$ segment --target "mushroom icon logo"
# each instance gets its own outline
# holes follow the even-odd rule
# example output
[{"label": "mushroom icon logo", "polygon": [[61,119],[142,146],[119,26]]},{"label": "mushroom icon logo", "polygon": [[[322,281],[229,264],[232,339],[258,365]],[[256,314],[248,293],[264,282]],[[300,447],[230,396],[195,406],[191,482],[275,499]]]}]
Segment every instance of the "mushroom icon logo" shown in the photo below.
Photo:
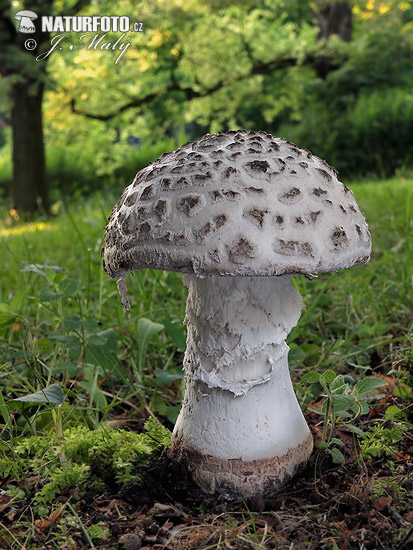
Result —
[{"label": "mushroom icon logo", "polygon": [[33,20],[38,18],[37,14],[32,11],[28,10],[22,10],[15,14],[14,18],[20,22],[19,26],[17,30],[23,33],[34,33],[36,29],[34,24]]}]

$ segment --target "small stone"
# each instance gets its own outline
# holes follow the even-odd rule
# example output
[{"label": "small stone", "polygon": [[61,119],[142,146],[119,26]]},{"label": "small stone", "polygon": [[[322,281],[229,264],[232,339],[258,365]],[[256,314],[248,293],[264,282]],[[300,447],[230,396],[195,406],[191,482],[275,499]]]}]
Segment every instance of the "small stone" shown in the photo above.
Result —
[{"label": "small stone", "polygon": [[323,498],[320,494],[316,492],[312,492],[309,496],[309,499],[312,504],[319,504],[323,502]]},{"label": "small stone", "polygon": [[118,548],[121,550],[140,550],[142,547],[142,543],[141,539],[138,535],[131,533],[126,533],[119,538],[118,543]]},{"label": "small stone", "polygon": [[147,527],[146,532],[150,535],[157,535],[159,531],[159,527],[155,522]]},{"label": "small stone", "polygon": [[148,511],[148,515],[162,519],[181,518],[187,517],[187,514],[181,510],[176,506],[172,505],[159,503],[155,503],[153,507]]}]

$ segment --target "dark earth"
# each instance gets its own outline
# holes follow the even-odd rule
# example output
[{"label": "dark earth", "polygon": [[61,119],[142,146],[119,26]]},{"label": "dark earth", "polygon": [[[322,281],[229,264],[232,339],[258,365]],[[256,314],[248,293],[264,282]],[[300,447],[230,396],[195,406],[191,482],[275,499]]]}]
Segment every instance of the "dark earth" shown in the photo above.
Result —
[{"label": "dark earth", "polygon": [[[94,541],[92,546],[78,530],[63,548],[98,548],[108,550],[182,550],[222,548],[235,550],[264,549],[403,550],[413,549],[412,529],[413,512],[410,506],[413,493],[411,439],[406,438],[393,460],[395,466],[396,476],[390,470],[386,458],[358,465],[352,435],[337,428],[336,434],[346,445],[342,447],[347,463],[343,468],[331,462],[330,457],[315,450],[306,468],[281,490],[265,499],[258,498],[243,502],[230,501],[224,496],[204,496],[192,482],[185,465],[172,463],[165,453],[145,467],[141,483],[126,486],[120,491],[101,493],[89,492],[79,500],[73,491],[59,499],[63,506],[70,499],[85,527],[101,522],[100,527],[111,531],[106,540]],[[60,519],[56,512],[49,517],[35,521],[35,539],[39,544],[36,548],[56,548],[50,541],[42,544],[42,540]],[[7,507],[1,520],[10,530],[19,520],[19,516],[26,516],[27,510],[16,510],[13,515]],[[320,418],[312,412],[307,418],[316,443],[320,441],[321,428],[314,423]],[[383,495],[373,494],[371,481],[378,478],[385,481]],[[404,490],[402,496],[395,494],[394,484],[386,485],[386,481],[399,483]],[[21,546],[0,546],[13,550]],[[6,503],[0,500],[0,512]]]},{"label": "dark earth", "polygon": [[[127,485],[120,490],[114,485],[103,492],[92,491],[80,496],[76,490],[68,490],[55,500],[55,507],[48,517],[36,519],[32,516],[29,497],[16,507],[4,491],[0,492],[0,550],[27,548],[17,541],[11,546],[1,534],[3,528],[17,535],[20,530],[27,531],[28,523],[33,525],[29,549],[51,549],[77,550],[91,548],[110,550],[205,550],[214,549],[237,550],[273,549],[284,550],[413,550],[413,456],[412,435],[407,431],[394,455],[366,461],[361,459],[359,441],[346,429],[337,426],[333,435],[344,443],[340,448],[346,460],[344,465],[334,464],[330,456],[317,448],[322,436],[322,422],[316,412],[306,412],[306,418],[314,437],[315,449],[306,468],[280,490],[264,499],[258,498],[242,502],[231,500],[231,495],[205,495],[193,484],[186,464],[170,462],[166,452],[143,468],[141,482]],[[389,382],[386,394],[378,404],[371,407],[369,414],[361,424],[362,429],[378,419],[385,407],[392,403],[392,377],[380,375]],[[126,416],[115,420],[124,427],[139,431],[143,428],[143,418],[133,418]],[[68,536],[63,537],[58,523],[75,510],[79,521],[67,529]],[[97,524],[106,534],[100,538],[88,539],[86,530]],[[41,474],[33,477],[33,486],[41,482]],[[394,424],[388,419],[383,426],[391,428]],[[321,400],[312,407],[321,406]]]}]

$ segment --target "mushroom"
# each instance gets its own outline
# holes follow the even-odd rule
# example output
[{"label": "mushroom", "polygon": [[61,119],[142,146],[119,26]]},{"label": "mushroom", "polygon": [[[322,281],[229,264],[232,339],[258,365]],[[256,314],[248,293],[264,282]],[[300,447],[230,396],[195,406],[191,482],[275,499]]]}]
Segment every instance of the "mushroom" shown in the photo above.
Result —
[{"label": "mushroom", "polygon": [[291,283],[291,276],[301,274],[311,279],[318,273],[360,265],[369,260],[371,241],[366,222],[354,199],[353,193],[338,181],[335,170],[321,159],[285,140],[265,133],[241,130],[206,136],[163,155],[155,162],[139,172],[111,213],[102,249],[104,270],[118,279],[123,304],[128,307],[125,276],[134,269],[152,268],[182,272],[189,290],[186,308],[187,346],[184,361],[186,384],[184,400],[173,434],[169,455],[176,460],[185,460],[197,484],[207,493],[220,492],[240,497],[262,495],[280,487],[306,463],[313,449],[313,439],[296,398],[289,375],[287,336],[300,318],[301,298]]},{"label": "mushroom", "polygon": [[21,21],[17,30],[24,33],[34,33],[36,29],[34,25],[33,20],[38,18],[37,14],[32,11],[28,10],[22,10],[15,14],[15,19]]}]

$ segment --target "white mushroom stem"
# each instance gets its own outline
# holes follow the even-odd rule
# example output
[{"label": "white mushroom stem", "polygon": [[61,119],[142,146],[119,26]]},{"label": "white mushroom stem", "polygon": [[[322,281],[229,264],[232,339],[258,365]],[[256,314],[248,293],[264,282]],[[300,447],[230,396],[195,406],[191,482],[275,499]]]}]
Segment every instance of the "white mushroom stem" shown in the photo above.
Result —
[{"label": "white mushroom stem", "polygon": [[312,438],[294,393],[288,369],[286,337],[300,317],[301,297],[291,284],[290,277],[231,277],[213,276],[202,279],[192,276],[185,276],[184,281],[189,288],[186,312],[186,323],[188,327],[187,348],[184,361],[186,384],[184,403],[175,427],[170,451],[173,456],[187,460],[197,483],[207,492],[227,490],[242,497],[257,495],[278,487],[293,475],[301,464],[305,463],[312,451]]}]

